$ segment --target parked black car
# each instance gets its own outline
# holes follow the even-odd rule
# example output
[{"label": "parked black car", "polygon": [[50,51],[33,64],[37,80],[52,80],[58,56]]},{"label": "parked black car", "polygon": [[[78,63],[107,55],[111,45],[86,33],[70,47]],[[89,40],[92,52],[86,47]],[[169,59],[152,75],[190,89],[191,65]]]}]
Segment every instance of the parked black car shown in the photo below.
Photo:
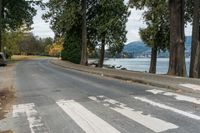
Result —
[{"label": "parked black car", "polygon": [[7,63],[4,53],[0,52],[0,66],[6,66],[7,64]]}]

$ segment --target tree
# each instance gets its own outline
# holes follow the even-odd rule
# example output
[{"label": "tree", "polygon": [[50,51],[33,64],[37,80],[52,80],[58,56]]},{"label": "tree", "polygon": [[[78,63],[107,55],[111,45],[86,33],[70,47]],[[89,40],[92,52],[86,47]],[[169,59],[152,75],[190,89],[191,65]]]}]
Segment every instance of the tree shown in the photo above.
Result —
[{"label": "tree", "polygon": [[45,5],[48,7],[49,11],[43,15],[43,18],[48,21],[50,20],[51,27],[54,32],[56,36],[56,38],[64,38],[63,50],[62,51],[62,59],[65,60],[71,61],[74,63],[80,63],[81,57],[81,49],[82,37],[81,39],[82,33],[82,15],[81,11],[82,9],[80,0],[65,0],[59,1],[55,0],[51,0]]},{"label": "tree", "polygon": [[3,13],[2,9],[3,11],[3,0],[0,0],[0,53],[2,49],[2,38],[3,26],[2,22],[3,24],[3,19],[2,15],[3,17],[2,11]]},{"label": "tree", "polygon": [[97,66],[101,67],[103,66],[105,50],[105,47],[108,46],[108,49],[114,53],[116,52],[120,52],[123,48],[123,46],[126,41],[126,32],[127,34],[126,28],[126,24],[128,16],[129,16],[128,7],[125,5],[123,0],[100,0],[93,6],[95,14],[95,16],[89,21],[93,30],[93,31],[90,37],[91,42],[97,42],[97,46],[98,44],[100,48],[99,57],[99,65]]},{"label": "tree", "polygon": [[81,53],[81,59],[80,64],[85,65],[87,65],[87,29],[86,14],[87,4],[87,0],[83,0],[81,1],[82,3],[81,2],[82,10],[82,38]]},{"label": "tree", "polygon": [[164,51],[169,48],[169,12],[167,7],[168,5],[168,3],[164,0],[150,1],[152,0],[130,0],[129,2],[129,6],[133,8],[140,9],[144,9],[145,7],[145,10],[143,14],[144,20],[146,22],[147,26],[146,28],[141,28],[139,33],[141,38],[148,46],[152,48],[151,51],[151,61],[149,71],[151,73],[155,73],[156,71],[157,55],[160,50]]},{"label": "tree", "polygon": [[[170,57],[168,74],[170,75],[185,76],[186,74],[185,58],[184,47],[184,37],[185,39],[184,30],[184,17],[185,11],[184,9],[185,5],[184,0],[169,0],[168,3],[169,8],[170,24]],[[130,0],[130,4],[128,4],[132,7],[136,7],[138,9],[143,9],[149,1],[147,0]]]},{"label": "tree", "polygon": [[103,63],[105,47],[105,45],[111,46],[116,49],[120,51],[123,47],[123,45],[126,40],[126,35],[125,24],[127,20],[128,12],[128,8],[124,5],[123,0],[113,0],[109,1],[105,0],[65,0],[59,1],[55,0],[51,0],[46,4],[49,9],[49,11],[44,15],[44,19],[50,20],[51,27],[55,33],[59,37],[64,37],[64,48],[62,52],[62,57],[63,59],[72,61],[76,64],[79,59],[81,64],[87,64],[87,57],[88,51],[95,48],[99,42],[103,42],[102,45],[101,64]]},{"label": "tree", "polygon": [[193,22],[192,39],[192,43],[191,54],[190,73],[190,77],[195,78],[200,78],[200,2],[199,0],[195,0],[194,2],[193,15]]},{"label": "tree", "polygon": [[151,61],[149,71],[151,73],[156,73],[157,56],[158,52],[162,50],[163,51],[165,51],[169,46],[169,31],[168,27],[164,27],[167,25],[163,23],[163,25],[153,25],[155,26],[150,25],[146,28],[142,29],[140,29],[140,34],[141,38],[147,45],[151,47]]},{"label": "tree", "polygon": [[31,24],[33,24],[33,20],[32,19],[36,14],[36,10],[33,6],[33,5],[38,4],[42,5],[41,0],[35,1],[17,0],[0,0],[0,36],[0,50],[1,52],[2,44],[2,33],[7,30],[8,31],[12,30],[16,30],[20,28],[22,25],[26,25],[27,28],[30,28]]},{"label": "tree", "polygon": [[185,51],[184,44],[185,35],[184,32],[184,0],[169,0],[170,21],[170,54],[169,67],[168,74],[171,75],[182,76],[186,76],[186,69],[185,60],[185,56],[184,49]]},{"label": "tree", "polygon": [[81,44],[80,46],[81,42],[81,30],[80,28],[78,29],[72,29],[74,30],[69,33],[71,34],[65,34],[64,38],[64,42],[63,49],[61,53],[62,58],[63,60],[67,60],[74,63],[79,64],[81,59]]},{"label": "tree", "polygon": [[46,45],[48,45],[45,41],[45,39],[42,39],[36,36],[35,36],[31,33],[23,33],[23,35],[19,42],[18,42],[17,46],[19,50],[19,53],[17,54],[33,55],[45,55],[45,49]]},{"label": "tree", "polygon": [[60,38],[58,39],[53,43],[46,46],[45,51],[49,54],[47,55],[58,57],[60,57],[61,52],[63,49],[63,40],[64,42],[63,38]]},{"label": "tree", "polygon": [[23,38],[23,33],[20,31],[16,31],[14,32],[4,32],[2,37],[2,41],[4,45],[5,48],[6,46],[6,49],[4,51],[7,57],[8,58],[9,58],[14,54],[19,53],[19,49],[18,45]]},{"label": "tree", "polygon": [[147,25],[147,28],[141,28],[140,31],[140,36],[141,38],[146,44],[152,48],[151,51],[151,61],[149,71],[151,73],[156,73],[157,54],[159,50],[165,51],[169,46],[169,17],[167,5],[167,2],[162,0],[158,0],[153,2],[151,1],[146,1],[145,5],[147,9],[144,13],[144,19]]},{"label": "tree", "polygon": [[148,2],[148,0],[129,0],[129,6],[132,8],[140,9],[144,9],[145,5],[146,7],[146,2]]}]

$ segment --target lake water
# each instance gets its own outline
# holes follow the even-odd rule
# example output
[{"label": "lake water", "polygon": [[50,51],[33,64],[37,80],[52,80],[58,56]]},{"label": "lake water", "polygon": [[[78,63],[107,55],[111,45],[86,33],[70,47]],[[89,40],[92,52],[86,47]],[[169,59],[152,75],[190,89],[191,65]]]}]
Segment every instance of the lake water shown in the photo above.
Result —
[{"label": "lake water", "polygon": [[[104,64],[109,65],[121,66],[127,69],[128,70],[147,72],[149,71],[150,62],[150,58],[135,58],[131,59],[111,59],[105,60]],[[168,70],[169,63],[169,59],[167,58],[158,58],[157,63],[157,73],[160,74],[166,74]],[[188,58],[187,57],[186,62],[187,72],[189,72],[189,67],[190,59]]]}]

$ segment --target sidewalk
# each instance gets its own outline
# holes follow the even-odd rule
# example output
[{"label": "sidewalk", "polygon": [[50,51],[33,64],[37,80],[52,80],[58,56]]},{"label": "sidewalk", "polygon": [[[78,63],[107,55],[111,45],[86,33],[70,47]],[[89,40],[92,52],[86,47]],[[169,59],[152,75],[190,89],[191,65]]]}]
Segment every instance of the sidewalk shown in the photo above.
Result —
[{"label": "sidewalk", "polygon": [[[9,64],[5,67],[0,67],[0,133],[4,133],[2,130],[7,129],[8,129],[8,119],[6,118],[8,115],[10,111],[11,113],[13,103],[15,102],[15,90],[13,73],[14,69],[14,64]],[[11,133],[11,130],[10,132],[6,131],[4,132],[7,133]]]},{"label": "sidewalk", "polygon": [[152,74],[141,72],[137,72],[124,70],[106,69],[91,67],[75,64],[65,61],[58,60],[54,59],[56,60],[50,60],[51,63],[59,66],[76,70],[85,72],[99,75],[104,76],[110,77],[123,80],[130,80],[130,81],[144,84],[158,87],[172,89],[178,91],[182,91],[196,93],[200,94],[200,79],[194,79],[178,77],[165,75],[160,75]]}]

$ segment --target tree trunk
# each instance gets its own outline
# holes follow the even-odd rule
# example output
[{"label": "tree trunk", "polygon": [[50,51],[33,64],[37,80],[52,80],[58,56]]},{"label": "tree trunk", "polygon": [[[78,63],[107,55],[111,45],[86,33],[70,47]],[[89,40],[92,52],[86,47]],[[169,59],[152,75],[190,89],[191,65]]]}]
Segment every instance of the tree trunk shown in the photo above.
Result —
[{"label": "tree trunk", "polygon": [[86,8],[87,4],[86,0],[82,0],[82,4],[81,2],[82,6],[82,14],[83,12],[82,17],[82,39],[81,54],[81,60],[80,64],[83,65],[87,65],[87,32],[86,17]]},{"label": "tree trunk", "polygon": [[99,60],[98,67],[103,67],[104,60],[105,50],[105,35],[103,35],[102,38],[102,42],[100,52]]},{"label": "tree trunk", "polygon": [[168,74],[171,75],[182,76],[186,76],[186,71],[185,58],[184,35],[184,0],[169,0],[170,19],[170,54],[169,67]]},{"label": "tree trunk", "polygon": [[200,62],[200,58],[198,56],[200,50],[199,49],[200,47],[197,45],[200,45],[199,43],[200,39],[200,2],[199,0],[195,0],[193,15],[193,23],[192,40],[191,56],[190,65],[190,77],[195,78],[199,78],[198,74],[200,70],[199,71],[200,66],[198,66],[199,63],[197,62]]},{"label": "tree trunk", "polygon": [[156,69],[157,59],[157,46],[153,46],[151,52],[151,61],[150,66],[149,73],[156,73]]},{"label": "tree trunk", "polygon": [[2,14],[3,16],[2,12],[3,4],[2,6],[3,2],[2,1],[4,0],[0,0],[0,53],[2,50],[2,30],[3,32],[2,21],[3,17]]},{"label": "tree trunk", "polygon": [[196,51],[194,63],[193,76],[195,78],[200,78],[200,44],[198,40],[198,45]]}]

